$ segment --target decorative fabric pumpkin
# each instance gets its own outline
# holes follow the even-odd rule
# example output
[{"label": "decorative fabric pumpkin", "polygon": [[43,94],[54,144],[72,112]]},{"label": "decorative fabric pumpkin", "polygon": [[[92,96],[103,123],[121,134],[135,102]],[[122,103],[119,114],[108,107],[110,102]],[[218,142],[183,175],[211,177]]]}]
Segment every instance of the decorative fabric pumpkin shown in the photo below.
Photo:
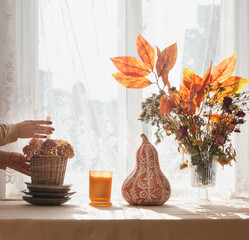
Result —
[{"label": "decorative fabric pumpkin", "polygon": [[141,145],[136,154],[136,167],[134,171],[130,174],[124,182],[122,188],[122,195],[125,200],[132,205],[161,205],[165,203],[169,198],[171,194],[171,188],[169,182],[165,176],[162,172],[160,168],[158,158],[158,154],[155,148],[148,140],[145,134],[141,135],[143,141]]}]

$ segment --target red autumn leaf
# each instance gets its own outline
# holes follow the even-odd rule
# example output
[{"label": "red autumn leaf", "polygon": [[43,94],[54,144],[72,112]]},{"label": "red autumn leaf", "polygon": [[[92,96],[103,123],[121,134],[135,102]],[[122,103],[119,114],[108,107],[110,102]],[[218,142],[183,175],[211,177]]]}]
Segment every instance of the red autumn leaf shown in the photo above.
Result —
[{"label": "red autumn leaf", "polygon": [[140,57],[142,60],[151,71],[153,71],[155,62],[156,54],[154,50],[148,42],[139,34],[137,40],[136,44],[137,46],[138,53]]},{"label": "red autumn leaf", "polygon": [[183,80],[183,85],[189,89],[190,89],[191,84],[193,80],[193,76],[194,74],[198,75],[193,71],[189,69],[185,68],[184,67],[183,74],[183,78],[182,82]]},{"label": "red autumn leaf", "polygon": [[224,60],[219,64],[215,67],[212,73],[212,78],[213,76],[212,83],[218,82],[216,83],[221,83],[227,79],[227,78],[231,77],[235,67],[236,63],[236,54],[234,54],[234,55]]},{"label": "red autumn leaf", "polygon": [[167,83],[169,86],[168,79],[168,74],[175,64],[177,56],[177,43],[175,43],[170,46],[166,48],[161,52],[159,48],[157,46],[157,54],[158,58],[156,64],[156,68],[158,77],[162,77],[165,86]]},{"label": "red autumn leaf", "polygon": [[143,62],[134,57],[130,57],[126,56],[128,57],[115,57],[111,58],[111,59],[117,68],[120,72],[127,76],[134,77],[143,77],[147,76],[150,72],[150,71]]},{"label": "red autumn leaf", "polygon": [[131,88],[138,89],[144,88],[152,84],[147,78],[143,77],[136,78],[127,76],[121,73],[116,73],[111,75],[121,84],[127,88]]}]

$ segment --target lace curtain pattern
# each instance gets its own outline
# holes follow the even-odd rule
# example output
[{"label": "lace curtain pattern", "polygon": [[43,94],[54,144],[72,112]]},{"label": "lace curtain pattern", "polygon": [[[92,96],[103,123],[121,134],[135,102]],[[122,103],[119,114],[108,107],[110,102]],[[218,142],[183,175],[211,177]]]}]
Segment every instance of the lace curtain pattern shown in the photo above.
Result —
[{"label": "lace curtain pattern", "polygon": [[[22,28],[18,29],[18,22],[21,12],[18,11],[22,1],[4,0],[0,4],[0,30],[1,28],[0,43],[0,123],[13,124],[28,119],[32,119],[34,115],[33,102],[33,86],[32,69],[33,63],[30,63],[30,61],[24,62],[26,58],[23,56],[30,56],[29,54],[30,46],[27,47],[28,42],[21,44],[22,36],[26,33],[22,31]],[[1,174],[6,175],[6,182],[7,186],[6,191],[2,193],[2,196],[19,195],[20,191],[24,187],[23,180],[23,176],[8,168],[4,174],[3,170]],[[0,148],[5,151],[17,151],[21,152],[24,142],[20,140],[16,142]],[[3,181],[1,184],[3,190],[5,189]]]},{"label": "lace curtain pattern", "polygon": [[[143,91],[127,90],[117,84],[110,74],[117,71],[109,59],[114,56],[127,55],[136,56],[135,40],[139,32],[155,47],[164,48],[175,42],[178,42],[178,60],[169,77],[172,85],[178,87],[181,81],[183,66],[189,68],[202,75],[212,59],[215,66],[223,58],[232,55],[224,47],[225,43],[219,44],[226,34],[219,26],[226,20],[227,16],[221,14],[228,1],[212,0],[207,1],[195,0],[188,1],[152,0],[142,1],[118,0],[99,1],[89,0],[85,1],[51,0],[25,1],[4,0],[0,2],[1,16],[1,41],[0,118],[1,122],[13,123],[30,118],[45,118],[48,112],[51,112],[53,125],[56,129],[53,137],[69,140],[75,150],[75,158],[69,161],[65,182],[73,184],[79,198],[87,198],[88,188],[88,170],[114,170],[113,198],[121,198],[120,190],[122,182],[135,165],[135,152],[141,144],[139,136],[142,130],[154,143],[153,128],[138,121],[141,100],[156,90],[151,87]],[[173,138],[166,136],[164,142],[157,146],[161,168],[171,183],[174,198],[192,198],[194,190],[190,188],[188,170],[180,171],[179,166],[186,157],[177,152],[177,144]],[[248,173],[241,171],[247,160],[243,157],[244,161],[236,165],[236,179],[234,167],[228,167],[224,170],[219,169],[217,186],[214,195],[221,197],[228,196],[234,192],[235,179],[238,186]],[[29,21],[16,21],[30,16],[37,19],[38,25],[34,24],[30,30],[24,27]],[[29,141],[24,140],[17,144],[13,144],[7,147],[19,152],[22,146]],[[22,188],[23,179],[18,179],[19,187],[10,185],[13,193]],[[249,191],[244,187],[239,187],[237,192]],[[36,52],[38,52],[38,67],[36,63]],[[22,33],[23,28],[30,33]],[[18,13],[27,8],[27,12]],[[36,7],[29,7],[36,2]],[[33,51],[28,51],[29,44]],[[246,153],[243,148],[240,154]],[[36,36],[39,40],[36,46]],[[249,76],[238,73],[244,77]]]},{"label": "lace curtain pattern", "polygon": [[[245,78],[249,79],[249,14],[249,2],[245,0],[238,1],[234,1],[235,16],[234,33],[236,37],[234,43],[235,51],[238,55],[237,60],[237,65],[236,74]],[[237,158],[238,160],[236,164],[236,195],[243,196],[249,198],[249,186],[248,182],[249,170],[249,163],[248,159],[249,153],[249,140],[248,136],[249,128],[249,117],[247,114],[246,120],[246,124],[242,126],[240,136],[235,136],[235,140],[237,149]],[[245,89],[249,90],[248,85]]]},{"label": "lace curtain pattern", "polygon": [[[199,0],[189,1],[165,1],[148,1],[143,4],[143,25],[142,32],[146,39],[155,46],[158,46],[161,50],[177,41],[178,53],[176,64],[169,74],[169,79],[172,85],[178,88],[182,80],[183,67],[186,67],[194,71],[202,77],[212,60],[214,66],[220,62],[220,43],[221,5],[221,1],[217,0],[203,1]],[[189,171],[187,169],[180,171],[178,166],[185,160],[190,160],[188,155],[184,155],[178,152],[178,145],[173,136],[165,136],[164,141],[157,146],[159,152],[159,156],[162,169],[172,184],[172,197],[182,199],[191,198],[196,195],[197,189],[190,187]],[[217,177],[217,184],[216,188],[211,190],[212,196],[221,197],[229,197],[234,190],[234,177],[231,181],[231,176],[234,176],[234,168],[228,167],[223,169],[219,166]],[[153,127],[144,126],[149,136],[153,139]],[[152,89],[146,89],[143,93],[144,97],[150,95]]]}]

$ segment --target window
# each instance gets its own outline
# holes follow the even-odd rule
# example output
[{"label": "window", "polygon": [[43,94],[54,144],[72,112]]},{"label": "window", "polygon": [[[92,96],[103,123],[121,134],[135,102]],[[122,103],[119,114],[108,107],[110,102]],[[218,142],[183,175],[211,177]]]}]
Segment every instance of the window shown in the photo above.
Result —
[{"label": "window", "polygon": [[[114,171],[114,197],[119,198],[122,182],[135,166],[135,153],[141,143],[139,135],[144,131],[154,143],[153,128],[138,121],[141,101],[156,89],[150,87],[143,90],[128,90],[117,84],[110,74],[117,72],[109,58],[115,56],[128,55],[137,56],[136,49],[136,38],[140,32],[153,46],[162,49],[177,41],[178,46],[178,58],[176,64],[170,73],[169,79],[174,86],[178,87],[181,82],[183,67],[190,68],[200,75],[204,73],[212,60],[215,66],[220,60],[221,45],[220,44],[221,0],[210,0],[206,1],[196,0],[187,1],[153,0],[142,1],[122,0],[87,1],[76,0],[72,1],[64,0],[38,0],[33,8],[37,10],[37,14],[31,15],[38,21],[37,25],[33,24],[33,33],[35,37],[37,30],[38,44],[33,48],[38,54],[38,66],[32,65],[38,75],[32,74],[35,84],[29,86],[34,97],[31,99],[34,106],[31,112],[27,117],[46,118],[47,112],[51,112],[52,118],[56,131],[53,137],[65,139],[72,143],[75,150],[75,158],[69,161],[66,178],[66,182],[74,185],[80,197],[87,197],[88,189],[88,169],[109,169]],[[189,186],[188,170],[180,171],[179,164],[188,157],[177,151],[177,144],[173,137],[165,137],[165,141],[157,146],[162,170],[169,179],[173,189],[173,198],[191,197],[192,191]],[[228,167],[220,171],[216,191],[217,195],[228,195],[234,191],[234,180],[230,181],[235,169]],[[30,29],[25,27],[31,21],[23,21],[21,29]],[[26,2],[24,9],[32,9],[31,2]],[[30,63],[27,63],[25,70]]]}]

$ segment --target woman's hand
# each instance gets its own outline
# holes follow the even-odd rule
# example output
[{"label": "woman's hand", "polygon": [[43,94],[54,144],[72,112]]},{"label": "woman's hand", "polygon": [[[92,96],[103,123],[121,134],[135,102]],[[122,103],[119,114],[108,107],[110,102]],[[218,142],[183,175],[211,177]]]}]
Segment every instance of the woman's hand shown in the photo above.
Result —
[{"label": "woman's hand", "polygon": [[16,124],[19,134],[19,138],[44,138],[48,137],[45,135],[49,135],[52,134],[55,129],[46,125],[50,125],[53,123],[49,121],[37,120],[32,120],[34,121],[29,120],[28,121],[24,121]]},{"label": "woman's hand", "polygon": [[29,160],[21,154],[20,153],[12,152],[11,152],[9,156],[8,164],[7,165],[8,167],[17,171],[21,173],[26,175],[31,176],[30,168],[29,164]]}]

